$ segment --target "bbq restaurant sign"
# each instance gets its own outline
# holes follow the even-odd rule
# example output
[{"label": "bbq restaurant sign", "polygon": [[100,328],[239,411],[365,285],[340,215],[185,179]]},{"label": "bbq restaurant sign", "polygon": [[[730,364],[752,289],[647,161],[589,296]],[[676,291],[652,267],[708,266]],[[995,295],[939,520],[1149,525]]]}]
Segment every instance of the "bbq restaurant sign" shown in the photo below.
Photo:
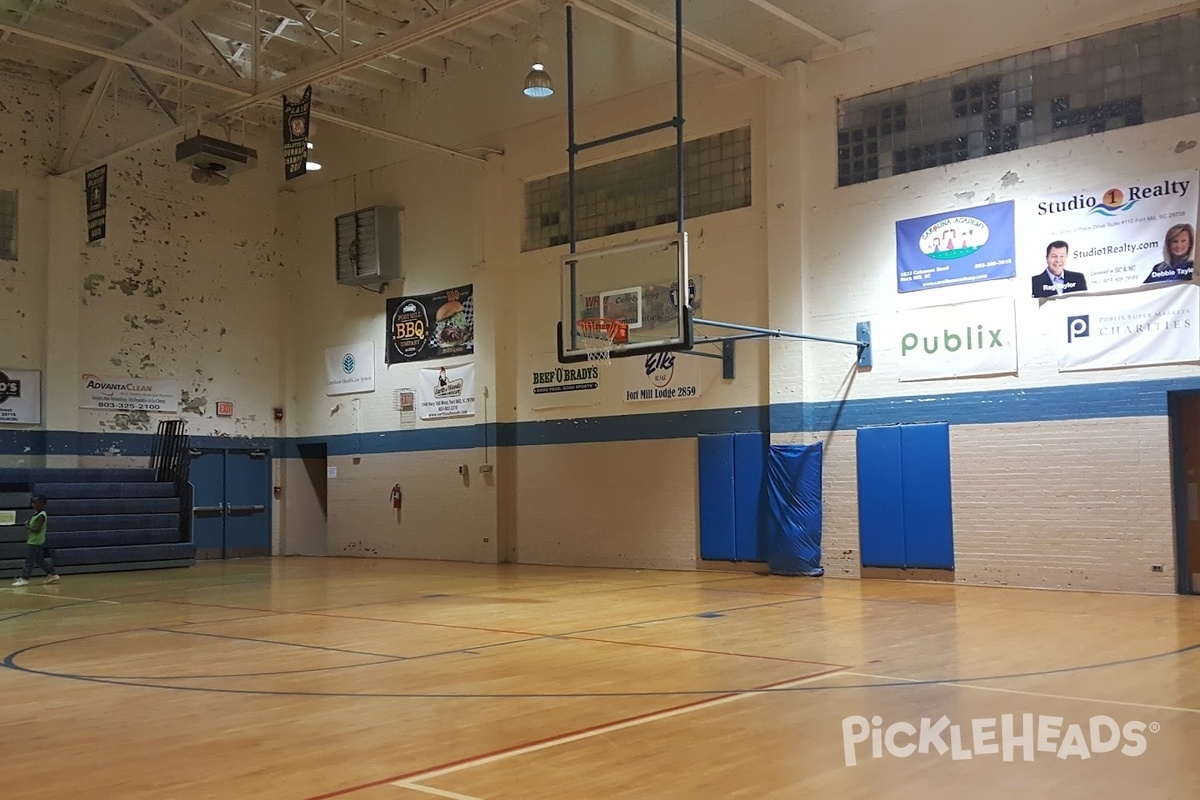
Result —
[{"label": "bbq restaurant sign", "polygon": [[9,370],[0,369],[0,423],[29,424],[39,424],[41,420],[41,371]]},{"label": "bbq restaurant sign", "polygon": [[86,373],[81,376],[80,391],[80,408],[85,408],[118,411],[135,411],[169,413],[179,413],[181,392],[178,382],[162,380],[120,377],[115,378]]}]

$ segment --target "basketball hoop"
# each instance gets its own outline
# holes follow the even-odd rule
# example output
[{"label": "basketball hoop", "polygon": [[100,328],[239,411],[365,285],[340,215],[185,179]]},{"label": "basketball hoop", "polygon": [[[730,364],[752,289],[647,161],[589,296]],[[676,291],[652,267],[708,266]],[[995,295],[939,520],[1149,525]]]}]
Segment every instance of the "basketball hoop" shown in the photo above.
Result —
[{"label": "basketball hoop", "polygon": [[614,344],[625,344],[628,340],[628,324],[614,319],[606,318],[589,318],[576,321],[576,326],[582,347],[586,352],[590,363],[610,364]]}]

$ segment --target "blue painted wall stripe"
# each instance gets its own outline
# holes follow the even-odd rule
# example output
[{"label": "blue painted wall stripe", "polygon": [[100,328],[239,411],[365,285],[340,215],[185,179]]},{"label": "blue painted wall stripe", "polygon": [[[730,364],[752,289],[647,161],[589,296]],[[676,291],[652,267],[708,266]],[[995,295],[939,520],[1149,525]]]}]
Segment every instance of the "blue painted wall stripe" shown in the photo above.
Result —
[{"label": "blue painted wall stripe", "polygon": [[[962,393],[941,392],[903,396],[686,411],[634,414],[574,419],[444,427],[428,429],[288,438],[260,437],[251,439],[211,436],[191,436],[195,447],[267,447],[275,457],[297,458],[299,445],[325,443],[331,456],[506,447],[688,438],[704,433],[739,432],[810,433],[896,423],[943,422],[962,425],[1114,418],[1167,415],[1167,392],[1200,391],[1200,376],[1162,380],[1115,382]],[[0,456],[83,455],[150,456],[154,434],[147,432],[74,432],[0,428]]]}]

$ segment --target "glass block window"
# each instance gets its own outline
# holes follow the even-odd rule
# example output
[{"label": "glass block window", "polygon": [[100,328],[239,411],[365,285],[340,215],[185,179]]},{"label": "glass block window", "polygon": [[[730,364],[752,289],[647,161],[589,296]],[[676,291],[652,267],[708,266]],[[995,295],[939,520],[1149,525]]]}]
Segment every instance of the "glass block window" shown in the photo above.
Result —
[{"label": "glass block window", "polygon": [[845,186],[1058,141],[1200,112],[1200,9],[974,66],[946,75],[838,102],[837,144],[838,186]]},{"label": "glass block window", "polygon": [[17,222],[18,200],[17,191],[0,190],[0,260],[17,261]]},{"label": "glass block window", "polygon": [[[581,241],[676,222],[677,200],[676,147],[671,146],[576,170],[577,240]],[[685,183],[684,211],[685,219],[751,206],[751,128],[744,127],[684,143]],[[569,243],[569,212],[568,173],[563,173],[527,182],[524,188],[525,208],[523,251],[530,251]]]}]

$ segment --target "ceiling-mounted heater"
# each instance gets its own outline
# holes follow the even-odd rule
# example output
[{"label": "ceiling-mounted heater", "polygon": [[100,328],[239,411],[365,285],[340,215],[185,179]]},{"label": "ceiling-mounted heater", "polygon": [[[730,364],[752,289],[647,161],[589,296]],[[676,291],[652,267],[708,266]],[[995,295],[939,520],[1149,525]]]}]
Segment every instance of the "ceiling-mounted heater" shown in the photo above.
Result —
[{"label": "ceiling-mounted heater", "polygon": [[400,280],[402,276],[401,247],[401,210],[392,207],[375,206],[339,216],[335,220],[336,250],[336,279],[338,284],[353,286],[374,285]]}]

